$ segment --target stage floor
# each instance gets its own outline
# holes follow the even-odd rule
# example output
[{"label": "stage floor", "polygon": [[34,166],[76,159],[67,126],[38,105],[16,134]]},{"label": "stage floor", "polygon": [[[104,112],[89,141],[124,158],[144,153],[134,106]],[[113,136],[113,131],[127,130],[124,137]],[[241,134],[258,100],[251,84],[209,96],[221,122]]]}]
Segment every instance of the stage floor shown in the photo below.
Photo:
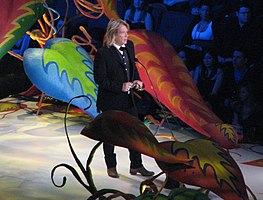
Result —
[{"label": "stage floor", "polygon": [[[24,101],[19,101],[16,99],[9,98],[0,100],[0,102],[10,102],[14,103],[18,102],[22,104],[24,108],[2,112],[0,112],[0,165],[0,200],[58,200],[87,199],[90,195],[88,191],[76,180],[69,170],[63,167],[57,169],[54,176],[56,184],[60,185],[64,176],[68,178],[65,186],[61,188],[55,187],[51,180],[51,171],[57,165],[63,163],[70,165],[76,169],[81,176],[80,170],[77,165],[70,151],[65,132],[64,125],[64,113],[52,110],[52,106],[42,107],[40,116],[35,114],[35,110],[37,109],[36,102]],[[133,176],[129,174],[129,162],[127,149],[116,147],[116,151],[118,163],[117,169],[120,175],[120,179],[114,179],[107,176],[101,145],[95,153],[91,167],[95,186],[99,189],[107,188],[119,190],[128,193],[139,195],[139,187],[141,182],[147,178],[140,176]],[[244,177],[246,185],[251,189],[258,200],[263,200],[263,167],[262,160],[258,162],[259,166],[243,164],[245,162],[263,159],[263,146],[248,144],[242,144],[241,148],[231,150],[231,155],[236,161],[240,167]],[[75,152],[84,167],[91,150],[97,142],[81,135],[81,131],[90,120],[82,114],[68,114],[67,123],[67,129]],[[175,137],[180,141],[185,141],[192,138],[199,137],[199,135],[194,133],[189,129],[172,125],[172,131]],[[143,155],[143,159],[145,167],[158,173],[160,169],[152,158]],[[165,127],[159,129],[158,134],[171,134],[171,130]],[[148,126],[154,134],[157,129],[154,124]],[[164,180],[163,175],[157,179],[157,184],[161,184]],[[212,193],[209,194],[210,199],[221,199]],[[170,190],[163,190],[162,194],[168,194]],[[250,199],[253,199],[250,194],[249,195]]]}]

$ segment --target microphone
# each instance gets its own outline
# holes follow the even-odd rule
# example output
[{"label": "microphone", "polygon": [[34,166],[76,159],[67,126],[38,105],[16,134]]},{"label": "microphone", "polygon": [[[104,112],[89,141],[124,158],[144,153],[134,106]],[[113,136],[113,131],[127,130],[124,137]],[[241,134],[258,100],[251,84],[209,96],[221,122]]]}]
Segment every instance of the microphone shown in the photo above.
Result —
[{"label": "microphone", "polygon": [[160,100],[154,87],[153,83],[149,74],[148,73],[147,69],[143,63],[142,62],[141,63],[139,59],[135,57],[134,60],[136,62],[137,62],[145,69],[146,73],[147,76],[153,89],[153,91],[156,97],[156,102],[161,109],[163,114],[164,114],[164,118],[167,122],[169,127],[169,129],[171,132],[172,136],[174,136],[171,128],[169,124],[168,117],[167,119],[167,114],[165,113],[164,108]]},{"label": "microphone", "polygon": [[147,71],[147,69],[143,63],[137,58],[135,56],[134,61],[137,62],[145,69],[147,76],[149,79],[151,83],[151,84],[153,88],[153,85],[150,77]]},{"label": "microphone", "polygon": [[161,104],[160,100],[159,99],[156,91],[154,87],[153,83],[149,74],[148,73],[146,66],[141,62],[140,61],[139,59],[135,57],[134,60],[136,62],[137,62],[145,69],[146,73],[147,76],[153,89],[154,93],[159,104]]},{"label": "microphone", "polygon": [[[151,78],[149,74],[148,73],[147,69],[143,63],[137,58],[135,56],[134,61],[139,63],[140,63],[140,64],[144,69],[152,87],[156,100],[155,102],[157,103],[157,104],[161,109],[164,116],[163,120],[164,119],[166,120],[169,127],[169,129],[171,132],[172,136],[174,136],[173,132],[171,128],[168,120],[167,115],[164,110],[164,108],[161,102],[155,89]],[[155,134],[159,131],[157,130]]]}]

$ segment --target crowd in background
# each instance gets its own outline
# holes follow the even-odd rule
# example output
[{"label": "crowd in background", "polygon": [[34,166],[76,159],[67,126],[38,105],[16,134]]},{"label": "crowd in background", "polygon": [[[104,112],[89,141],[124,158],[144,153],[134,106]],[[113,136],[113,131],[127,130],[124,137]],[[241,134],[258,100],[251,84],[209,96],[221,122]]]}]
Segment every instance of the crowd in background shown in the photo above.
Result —
[{"label": "crowd in background", "polygon": [[[130,25],[131,29],[144,29],[154,31],[163,36],[176,50],[188,69],[200,93],[203,97],[208,107],[216,113],[223,121],[234,125],[239,132],[244,134],[243,142],[263,142],[263,110],[262,106],[263,74],[262,58],[263,37],[262,11],[263,3],[256,0],[210,1],[204,1],[196,0],[192,1],[182,0],[165,0],[161,1],[139,0],[133,1],[123,1],[128,8],[123,17]],[[162,26],[163,20],[166,20],[166,24],[167,30]],[[168,18],[175,20],[167,22]],[[183,22],[183,25],[177,25]],[[179,33],[182,35],[175,35]]]}]

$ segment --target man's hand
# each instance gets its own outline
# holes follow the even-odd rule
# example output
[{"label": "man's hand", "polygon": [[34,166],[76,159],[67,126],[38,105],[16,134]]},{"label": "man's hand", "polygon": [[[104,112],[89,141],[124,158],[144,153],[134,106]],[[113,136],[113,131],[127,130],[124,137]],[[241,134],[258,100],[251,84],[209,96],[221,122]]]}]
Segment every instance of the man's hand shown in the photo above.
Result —
[{"label": "man's hand", "polygon": [[138,80],[134,80],[133,82],[134,88],[138,90],[142,90],[144,87],[144,85],[142,81]]},{"label": "man's hand", "polygon": [[133,88],[135,88],[137,90],[142,90],[144,89],[144,85],[142,81],[138,80],[136,80],[132,82],[124,82],[122,86],[122,90],[123,92],[127,92],[130,93],[130,89]]},{"label": "man's hand", "polygon": [[128,94],[130,90],[133,86],[134,87],[132,82],[124,82],[122,86],[122,91],[124,92],[128,92]]}]

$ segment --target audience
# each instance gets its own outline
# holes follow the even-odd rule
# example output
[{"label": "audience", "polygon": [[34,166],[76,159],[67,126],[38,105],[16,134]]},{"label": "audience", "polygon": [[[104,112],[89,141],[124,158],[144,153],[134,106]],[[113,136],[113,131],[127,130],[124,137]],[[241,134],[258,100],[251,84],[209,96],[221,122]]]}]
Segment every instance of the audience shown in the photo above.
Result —
[{"label": "audience", "polygon": [[194,72],[194,80],[198,88],[200,93],[203,97],[207,104],[212,110],[216,110],[217,106],[216,101],[218,99],[217,96],[222,85],[223,73],[222,69],[220,69],[218,64],[217,61],[217,56],[214,51],[210,50],[208,50],[204,52],[203,57],[203,61],[201,65],[197,66]]},{"label": "audience", "polygon": [[185,48],[185,49],[180,50],[177,55],[180,57],[189,71],[190,74],[193,78],[194,74],[194,68],[195,68],[193,63],[190,57],[189,50]]},{"label": "audience", "polygon": [[213,29],[213,23],[211,17],[211,13],[210,6],[208,2],[203,2],[200,7],[199,9],[200,21],[196,23],[191,31],[192,32],[187,35],[186,36],[186,42],[188,39],[188,46],[193,49],[200,51],[202,51],[213,48],[213,42],[214,38]]},{"label": "audience", "polygon": [[232,63],[232,58],[231,58],[234,48],[239,47],[245,49],[249,52],[249,57],[252,61],[258,58],[258,57],[262,57],[262,48],[263,44],[262,33],[262,23],[252,18],[252,14],[250,6],[246,1],[241,1],[238,5],[236,12],[236,17],[230,17],[224,22],[220,28],[215,31],[215,40],[216,46],[219,51],[219,62],[224,63]]},{"label": "audience", "polygon": [[124,20],[128,22],[130,26],[130,29],[140,29],[153,30],[153,20],[151,14],[147,11],[148,1],[146,0],[134,0],[133,3],[130,8],[126,10],[124,17]]},{"label": "audience", "polygon": [[239,85],[238,91],[239,93],[237,102],[235,102],[233,109],[234,114],[233,115],[232,124],[238,127],[239,130],[242,130],[243,136],[242,142],[248,143],[253,143],[255,142],[263,144],[263,136],[262,132],[263,126],[263,112],[262,106],[258,100],[256,98],[254,89],[255,89],[254,85],[251,82],[247,81],[249,82],[244,82]]},{"label": "audience", "polygon": [[259,76],[257,68],[252,64],[249,61],[247,55],[246,55],[244,50],[239,49],[235,49],[233,52],[232,62],[232,66],[229,66],[224,69],[224,78],[221,92],[220,93],[222,99],[221,100],[224,105],[224,109],[221,109],[223,113],[224,116],[222,116],[226,121],[230,122],[232,118],[231,108],[233,107],[233,103],[237,100],[238,96],[238,88],[241,83],[247,81],[249,81],[255,85],[259,83]]}]

